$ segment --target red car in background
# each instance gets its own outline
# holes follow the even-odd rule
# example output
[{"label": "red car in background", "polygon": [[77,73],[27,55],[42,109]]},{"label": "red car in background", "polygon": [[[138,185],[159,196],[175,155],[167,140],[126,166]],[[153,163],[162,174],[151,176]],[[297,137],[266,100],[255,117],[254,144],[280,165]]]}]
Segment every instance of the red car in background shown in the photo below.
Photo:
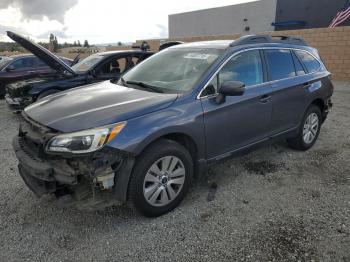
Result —
[{"label": "red car in background", "polygon": [[[52,75],[56,74],[57,72],[42,61],[37,57],[32,54],[22,54],[9,57],[3,57],[0,61],[0,97],[3,97],[5,94],[5,86],[10,83],[20,80]],[[76,62],[70,59],[66,58],[61,58],[66,64],[70,66]]]}]

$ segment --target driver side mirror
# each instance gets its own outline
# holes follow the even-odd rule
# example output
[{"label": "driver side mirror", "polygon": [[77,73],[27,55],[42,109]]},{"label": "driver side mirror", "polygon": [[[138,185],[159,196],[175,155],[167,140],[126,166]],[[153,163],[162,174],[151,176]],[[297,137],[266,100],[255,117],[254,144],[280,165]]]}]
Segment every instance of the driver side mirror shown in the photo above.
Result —
[{"label": "driver side mirror", "polygon": [[225,97],[228,96],[240,96],[244,94],[245,90],[245,85],[243,82],[235,81],[227,81],[223,83],[222,83],[218,91],[218,95],[216,98],[216,102],[219,104],[225,102]]},{"label": "driver side mirror", "polygon": [[10,66],[6,67],[6,71],[8,72],[16,70],[14,69],[16,68],[12,65],[8,65]]}]

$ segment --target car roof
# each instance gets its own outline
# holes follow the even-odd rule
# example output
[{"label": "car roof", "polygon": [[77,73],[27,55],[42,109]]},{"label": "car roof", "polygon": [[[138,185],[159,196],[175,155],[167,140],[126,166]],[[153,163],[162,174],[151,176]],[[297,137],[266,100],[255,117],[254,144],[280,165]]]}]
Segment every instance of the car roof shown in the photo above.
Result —
[{"label": "car roof", "polygon": [[210,41],[206,41],[194,42],[181,44],[174,46],[168,48],[170,48],[174,49],[175,48],[204,48],[223,49],[227,49],[232,42],[234,40],[214,40]]},{"label": "car roof", "polygon": [[222,40],[204,41],[188,43],[178,45],[174,47],[169,48],[204,48],[225,49],[239,47],[262,47],[269,46],[280,47],[299,48],[310,49],[310,47],[305,41],[302,37],[288,36],[281,36],[259,35],[246,35],[234,40]]}]

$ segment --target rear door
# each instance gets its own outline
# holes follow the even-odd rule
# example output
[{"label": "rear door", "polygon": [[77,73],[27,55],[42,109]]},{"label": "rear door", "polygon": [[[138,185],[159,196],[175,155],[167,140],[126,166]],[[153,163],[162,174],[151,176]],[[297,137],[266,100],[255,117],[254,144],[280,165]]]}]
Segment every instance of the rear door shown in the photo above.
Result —
[{"label": "rear door", "polygon": [[304,78],[305,72],[299,61],[290,49],[265,49],[264,51],[268,72],[268,80],[270,81],[272,90],[272,99],[273,103],[271,127],[271,135],[275,135],[293,128],[299,124],[301,114],[303,113],[305,100]]},{"label": "rear door", "polygon": [[[207,155],[207,159],[213,159],[220,158],[226,154],[235,150],[262,140],[268,136],[272,109],[272,103],[270,97],[271,89],[269,84],[264,83],[265,77],[261,51],[257,50],[250,50],[234,55],[214,77],[202,92],[200,97],[204,114],[204,120],[206,137]],[[246,84],[246,92],[241,96],[227,96],[225,102],[220,104],[216,102],[217,91],[219,86],[226,81],[240,81]]]}]

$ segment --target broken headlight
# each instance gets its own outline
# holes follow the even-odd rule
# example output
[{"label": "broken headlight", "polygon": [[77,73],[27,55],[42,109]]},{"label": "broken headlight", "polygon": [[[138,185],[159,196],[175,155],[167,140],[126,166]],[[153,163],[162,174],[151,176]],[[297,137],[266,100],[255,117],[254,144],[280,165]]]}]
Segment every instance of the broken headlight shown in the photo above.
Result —
[{"label": "broken headlight", "polygon": [[126,124],[126,122],[122,122],[115,125],[104,127],[86,130],[77,132],[64,134],[53,137],[48,143],[46,150],[48,152],[67,152],[76,154],[81,153],[87,153],[95,151],[101,149],[104,145],[112,140],[119,134]]}]

